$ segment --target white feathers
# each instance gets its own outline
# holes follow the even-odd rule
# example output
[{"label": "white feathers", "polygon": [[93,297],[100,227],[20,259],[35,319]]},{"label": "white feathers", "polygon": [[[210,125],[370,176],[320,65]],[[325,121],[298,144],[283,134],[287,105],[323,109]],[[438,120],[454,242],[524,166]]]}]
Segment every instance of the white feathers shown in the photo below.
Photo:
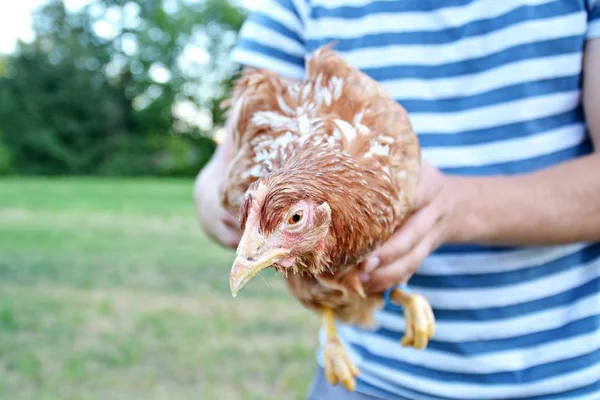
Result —
[{"label": "white feathers", "polygon": [[341,138],[341,133],[339,129],[334,129],[333,132],[333,137],[337,140],[339,141]]},{"label": "white feathers", "polygon": [[318,86],[315,88],[314,97],[314,103],[319,107],[321,107],[324,103],[327,107],[331,106],[332,102],[332,94],[328,87],[324,86]]},{"label": "white feathers", "polygon": [[248,176],[253,176],[257,173],[260,175],[265,167],[270,170],[273,166],[273,161],[277,156],[280,150],[284,149],[290,144],[297,140],[297,135],[287,130],[285,133],[274,138],[265,138],[255,146],[255,156],[253,160],[256,164],[255,166],[248,171]]},{"label": "white feathers", "polygon": [[294,124],[293,120],[289,117],[273,111],[261,111],[254,114],[252,118],[252,122],[258,126],[269,126],[275,129],[291,129]]},{"label": "white feathers", "polygon": [[300,106],[296,108],[296,112],[295,114],[296,116],[305,115],[307,110],[306,109],[305,107]]},{"label": "white feathers", "polygon": [[317,77],[315,81],[314,86],[316,88],[320,88],[322,87],[321,83],[322,84],[323,75],[321,72]]},{"label": "white feathers", "polygon": [[298,132],[301,136],[305,136],[309,135],[310,131],[310,122],[306,114],[303,114],[298,116]]},{"label": "white feathers", "polygon": [[360,125],[364,116],[364,110],[363,110],[356,114],[353,120],[353,121],[355,125]]},{"label": "white feathers", "polygon": [[296,136],[289,131],[288,131],[274,139],[273,144],[271,144],[271,147],[275,146],[284,147],[291,143],[295,140]]},{"label": "white feathers", "polygon": [[335,146],[336,140],[333,136],[327,136],[327,143],[329,147],[331,147]]},{"label": "white feathers", "polygon": [[370,133],[371,131],[369,128],[364,125],[360,124],[356,127],[358,133],[361,135],[366,135]]},{"label": "white feathers", "polygon": [[324,103],[327,107],[331,106],[333,99],[332,88],[332,84],[326,85],[322,85],[323,75],[319,74],[316,79],[314,85],[314,98],[317,107],[321,107]]},{"label": "white feathers", "polygon": [[297,83],[295,84],[289,88],[289,93],[290,97],[294,102],[297,101],[298,96],[300,89],[300,85],[301,84]]},{"label": "white feathers", "polygon": [[[312,83],[308,82],[301,88],[295,85],[293,89],[294,94],[290,89],[290,95],[295,101],[299,101],[303,103],[304,107],[314,113],[324,105],[330,107],[334,101],[340,99],[343,89],[343,80],[338,77],[332,77],[327,84],[322,83],[324,78],[323,74],[319,74]],[[296,95],[300,92],[300,98]]]},{"label": "white feathers", "polygon": [[[316,153],[329,153],[332,147],[340,146],[342,141],[344,147],[356,142],[358,135],[365,136],[365,140],[371,136],[371,130],[362,123],[368,110],[364,108],[351,119],[347,121],[340,118],[333,119],[334,127],[331,131],[324,131],[325,120],[319,116],[321,112],[329,112],[322,107],[330,107],[342,97],[344,86],[344,79],[334,76],[328,78],[320,74],[311,82],[290,86],[286,95],[275,96],[280,111],[264,111],[256,112],[252,117],[252,122],[259,127],[266,127],[267,131],[254,138],[252,142],[255,155],[253,162],[257,163],[246,171],[245,176],[259,177],[267,171],[272,170],[274,161],[279,157],[285,157],[290,147],[307,145],[309,143]],[[387,136],[381,136],[370,141],[370,150],[363,156],[368,157],[380,156],[385,157],[390,155],[390,145],[394,142],[394,138]],[[390,167],[382,167],[387,179],[391,177]]]},{"label": "white feathers", "polygon": [[371,143],[371,147],[370,151],[374,154],[381,156],[388,156],[389,154],[389,145],[385,144],[382,144],[376,141]]},{"label": "white feathers", "polygon": [[[310,135],[313,130],[322,128],[323,124],[322,118],[318,118],[310,117],[316,113],[314,107],[296,107],[295,113],[289,106],[289,113],[293,116],[288,116],[272,111],[263,111],[255,113],[252,118],[252,122],[259,127],[268,127],[277,130],[285,129],[287,131],[284,137],[288,137],[292,132],[300,136],[305,136]],[[268,136],[264,138],[259,139],[260,143],[253,142],[256,145],[263,146],[274,140]],[[279,136],[275,141],[281,140],[282,136]]]},{"label": "white feathers", "polygon": [[311,120],[313,130],[319,130],[323,128],[324,124],[324,122],[322,118],[316,118]]},{"label": "white feathers", "polygon": [[251,168],[247,170],[242,174],[242,178],[245,179],[251,176],[257,178],[261,177],[263,174],[263,168],[260,164],[256,164]]},{"label": "white feathers", "polygon": [[329,88],[333,94],[333,98],[334,100],[338,100],[341,96],[343,89],[343,81],[341,78],[337,77],[332,77],[329,82]]},{"label": "white feathers", "polygon": [[259,149],[261,150],[257,150],[254,159],[255,162],[259,163],[270,162],[272,158],[271,155],[269,151],[265,149]]},{"label": "white feathers", "polygon": [[321,95],[326,106],[331,106],[332,102],[332,94],[330,90],[327,89],[329,88],[321,88]]},{"label": "white feathers", "polygon": [[312,88],[310,84],[306,84],[302,91],[302,97],[303,101],[306,101],[308,98],[310,94]]},{"label": "white feathers", "polygon": [[343,120],[339,119],[335,119],[334,122],[342,133],[346,139],[348,143],[350,143],[355,139],[356,135],[356,131],[354,127],[353,127],[347,122]]},{"label": "white feathers", "polygon": [[277,101],[278,105],[283,112],[287,114],[293,114],[293,110],[292,109],[287,103],[283,97],[278,95],[277,97]]}]

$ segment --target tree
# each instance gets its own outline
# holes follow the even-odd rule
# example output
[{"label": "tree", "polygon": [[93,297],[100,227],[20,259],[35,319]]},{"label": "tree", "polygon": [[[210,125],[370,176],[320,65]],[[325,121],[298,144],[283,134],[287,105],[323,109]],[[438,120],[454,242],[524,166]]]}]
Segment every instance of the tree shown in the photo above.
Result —
[{"label": "tree", "polygon": [[224,121],[218,105],[230,87],[235,68],[227,57],[245,15],[226,0],[211,0],[199,3],[188,0],[141,1],[94,0],[80,10],[67,10],[61,1],[55,0],[38,11],[34,18],[35,41],[31,44],[19,43],[17,53],[7,58],[6,76],[0,78],[0,128],[4,133],[4,141],[12,156],[13,170],[20,173],[55,174],[196,174],[215,148],[209,134]]}]

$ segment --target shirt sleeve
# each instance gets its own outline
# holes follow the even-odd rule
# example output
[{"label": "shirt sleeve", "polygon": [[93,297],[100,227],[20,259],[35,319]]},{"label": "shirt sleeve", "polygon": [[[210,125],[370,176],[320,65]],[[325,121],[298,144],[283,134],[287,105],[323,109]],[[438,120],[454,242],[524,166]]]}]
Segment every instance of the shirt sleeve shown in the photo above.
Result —
[{"label": "shirt sleeve", "polygon": [[600,0],[588,0],[588,18],[587,39],[593,39],[600,38]]},{"label": "shirt sleeve", "polygon": [[237,42],[232,51],[231,55],[233,62],[245,66],[268,69],[282,76],[293,79],[301,79],[304,74],[304,63],[306,51],[304,34],[305,24],[305,11],[302,4],[303,0],[263,0],[260,9],[251,13],[242,26]]}]

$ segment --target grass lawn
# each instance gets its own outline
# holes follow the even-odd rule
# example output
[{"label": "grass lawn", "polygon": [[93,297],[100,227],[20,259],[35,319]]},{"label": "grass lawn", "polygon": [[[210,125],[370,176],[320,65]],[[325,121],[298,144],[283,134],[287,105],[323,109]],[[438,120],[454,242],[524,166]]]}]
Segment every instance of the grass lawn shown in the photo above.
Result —
[{"label": "grass lawn", "polygon": [[228,275],[233,253],[210,242],[201,232],[196,222],[191,195],[192,180],[56,179],[0,179],[0,399],[21,400],[118,399],[301,399],[313,372],[318,318],[298,305],[275,274],[264,274],[265,280],[256,277],[234,300],[229,293]]}]

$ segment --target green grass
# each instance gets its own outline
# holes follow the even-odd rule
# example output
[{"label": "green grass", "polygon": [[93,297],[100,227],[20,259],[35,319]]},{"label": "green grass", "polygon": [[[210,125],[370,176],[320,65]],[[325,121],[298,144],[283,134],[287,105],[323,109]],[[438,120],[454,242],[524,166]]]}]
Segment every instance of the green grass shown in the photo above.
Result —
[{"label": "green grass", "polygon": [[203,235],[197,224],[191,196],[192,180],[76,179],[0,179],[0,399],[22,400],[113,399],[302,399],[314,369],[317,317],[304,309],[288,294],[282,281],[273,274],[264,274],[266,280],[254,279],[234,300],[229,293],[228,272],[234,253],[214,244]]}]

